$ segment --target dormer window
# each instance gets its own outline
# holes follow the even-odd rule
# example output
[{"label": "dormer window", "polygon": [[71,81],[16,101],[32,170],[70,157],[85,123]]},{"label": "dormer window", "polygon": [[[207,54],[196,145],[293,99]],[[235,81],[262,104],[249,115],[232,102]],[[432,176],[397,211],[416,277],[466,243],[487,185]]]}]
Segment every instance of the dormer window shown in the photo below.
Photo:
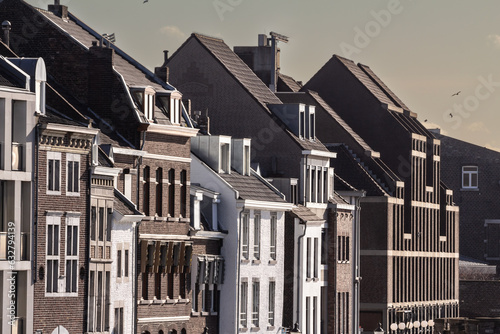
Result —
[{"label": "dormer window", "polygon": [[304,110],[300,110],[299,121],[299,138],[301,138],[301,139],[305,137],[305,112]]},{"label": "dormer window", "polygon": [[161,93],[157,95],[158,102],[158,106],[162,111],[169,119],[172,124],[180,124],[182,110],[182,106],[181,101],[182,96],[179,92],[175,91],[169,94]]},{"label": "dormer window", "polygon": [[220,161],[219,172],[224,173],[229,173],[230,169],[230,145],[227,143],[221,143],[220,146]]},{"label": "dormer window", "polygon": [[45,81],[41,80],[36,80],[35,85],[35,97],[36,101],[35,112],[37,112],[41,114],[41,115],[45,115],[45,98],[46,92],[45,87],[46,89]]},{"label": "dormer window", "polygon": [[155,96],[155,90],[151,87],[146,87],[144,88],[135,88],[132,90],[132,94],[135,100],[137,107],[143,112],[144,116],[147,121],[154,121]]},{"label": "dormer window", "polygon": [[306,133],[305,137],[310,140],[314,140],[315,138],[315,107],[310,105],[308,106],[307,107],[307,111],[306,122],[307,120],[306,129]]}]

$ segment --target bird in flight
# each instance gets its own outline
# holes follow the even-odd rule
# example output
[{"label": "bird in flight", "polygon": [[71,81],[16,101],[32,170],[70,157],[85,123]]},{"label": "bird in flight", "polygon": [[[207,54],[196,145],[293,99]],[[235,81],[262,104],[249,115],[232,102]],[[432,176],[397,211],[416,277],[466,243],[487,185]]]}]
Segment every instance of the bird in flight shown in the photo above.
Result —
[{"label": "bird in flight", "polygon": [[424,122],[427,122],[427,119],[425,119]]},{"label": "bird in flight", "polygon": [[[462,91],[458,91],[457,93],[452,94],[452,98],[454,96],[458,96],[461,92]],[[147,1],[148,0],[146,0],[146,1]]]},{"label": "bird in flight", "polygon": [[452,118],[453,118],[453,114],[451,113],[448,115]]},{"label": "bird in flight", "polygon": [[150,0],[144,0],[143,3],[143,4],[149,1]]}]

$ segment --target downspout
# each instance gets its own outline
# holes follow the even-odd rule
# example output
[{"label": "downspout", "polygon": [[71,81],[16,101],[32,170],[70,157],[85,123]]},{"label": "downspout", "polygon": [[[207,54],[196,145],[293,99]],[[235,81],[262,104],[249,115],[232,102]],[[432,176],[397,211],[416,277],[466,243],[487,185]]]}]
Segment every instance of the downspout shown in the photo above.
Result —
[{"label": "downspout", "polygon": [[355,254],[354,277],[354,303],[353,312],[354,310],[353,319],[354,317],[353,326],[353,334],[358,334],[359,329],[360,289],[360,283],[361,279],[360,274],[360,209],[361,211],[360,204],[361,198],[366,196],[366,192],[362,191],[360,195],[355,198],[355,221],[353,225],[354,229],[353,233],[354,233],[355,246],[354,248]]},{"label": "downspout", "polygon": [[136,315],[137,315],[137,295],[138,285],[137,268],[138,248],[139,250],[138,244],[139,246],[138,229],[140,224],[140,220],[138,223],[137,221],[133,230],[134,235],[133,236],[135,244],[135,249],[133,263],[132,270],[133,270],[132,274],[135,279],[133,293],[132,292],[133,298],[133,303],[134,303],[132,319],[133,319],[133,333],[137,333],[137,325],[138,327]]},{"label": "downspout", "polygon": [[34,183],[32,187],[34,195],[34,210],[34,214],[32,242],[33,248],[31,251],[32,257],[32,282],[33,284],[37,282],[37,250],[38,228],[38,189],[39,189],[38,185],[39,163],[38,159],[39,157],[39,131],[40,124],[38,121],[35,130],[35,141],[36,139],[35,148],[35,162],[36,166],[35,171]]},{"label": "downspout", "polygon": [[[242,223],[241,225],[242,219],[242,215],[244,210],[244,206],[240,211],[239,214],[239,218],[238,222],[239,222],[237,240],[238,247],[237,252],[237,259],[236,263],[237,271],[237,294],[236,321],[235,328],[236,326],[234,333],[238,333],[239,331],[240,311],[241,306],[240,303],[240,283],[241,279],[240,278],[240,266],[241,258],[240,260],[241,252],[241,233]],[[247,316],[247,323],[248,321],[248,314]],[[248,297],[248,292],[247,295]]]},{"label": "downspout", "polygon": [[[299,311],[300,307],[301,295],[301,289],[300,291],[301,283],[301,253],[302,249],[301,248],[302,240],[306,234],[307,228],[307,222],[304,222],[304,226],[305,225],[303,234],[298,237],[297,240],[297,246],[298,252],[297,259],[297,302],[296,317],[296,321],[293,323],[299,323],[300,327],[302,325],[299,319],[300,312]],[[293,324],[290,325],[293,326]]]}]

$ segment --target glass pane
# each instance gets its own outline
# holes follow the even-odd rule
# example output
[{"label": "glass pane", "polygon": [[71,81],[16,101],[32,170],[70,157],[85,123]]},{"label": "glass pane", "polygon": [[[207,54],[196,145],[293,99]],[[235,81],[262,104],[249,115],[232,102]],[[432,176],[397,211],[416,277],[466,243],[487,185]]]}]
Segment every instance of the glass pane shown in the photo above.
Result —
[{"label": "glass pane", "polygon": [[73,251],[72,255],[78,255],[78,226],[73,226]]},{"label": "glass pane", "polygon": [[55,166],[54,179],[55,183],[54,188],[53,190],[58,191],[60,190],[60,162],[59,160],[55,160]]},{"label": "glass pane", "polygon": [[52,260],[48,260],[47,263],[47,292],[52,292],[52,282],[53,278],[52,274],[53,274],[52,268],[53,262],[52,264]]},{"label": "glass pane", "polygon": [[73,250],[72,243],[72,226],[68,226],[67,229],[67,237],[66,254],[68,255],[72,255],[72,248]]},{"label": "glass pane", "polygon": [[72,261],[70,260],[66,260],[66,292],[71,292],[71,278],[72,274],[71,263]]},{"label": "glass pane", "polygon": [[53,263],[53,270],[52,279],[53,277],[52,284],[52,292],[58,292],[58,287],[57,289],[58,284],[58,280],[59,276],[58,274],[59,264],[57,260],[54,260]]},{"label": "glass pane", "polygon": [[47,245],[47,255],[53,255],[53,251],[54,247],[53,242],[53,225],[48,225],[48,230],[47,234],[48,238]]},{"label": "glass pane", "polygon": [[73,192],[73,163],[74,162],[70,161],[68,163],[68,182],[67,180],[68,186],[68,192]]},{"label": "glass pane", "polygon": [[471,187],[478,187],[478,174],[476,173],[472,173],[471,176]]},{"label": "glass pane", "polygon": [[53,255],[59,255],[59,227],[58,225],[54,225],[53,227],[54,231],[54,248]]},{"label": "glass pane", "polygon": [[72,263],[73,263],[72,268],[72,292],[77,292],[77,260],[73,260]]},{"label": "glass pane", "polygon": [[54,190],[53,185],[54,185],[54,181],[53,179],[54,175],[53,174],[54,164],[54,160],[49,160],[48,165],[48,190]]},{"label": "glass pane", "polygon": [[73,191],[75,192],[79,192],[79,162],[74,162],[74,182]]}]

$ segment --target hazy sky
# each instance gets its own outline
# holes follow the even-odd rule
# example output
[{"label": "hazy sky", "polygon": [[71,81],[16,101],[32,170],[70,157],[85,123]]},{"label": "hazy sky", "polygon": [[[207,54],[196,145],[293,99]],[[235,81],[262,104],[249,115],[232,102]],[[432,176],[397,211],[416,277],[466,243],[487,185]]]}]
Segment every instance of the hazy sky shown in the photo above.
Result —
[{"label": "hazy sky", "polygon": [[[495,128],[500,124],[500,23],[498,19],[500,4],[498,0],[467,1],[463,0],[420,1],[414,0],[266,0],[150,0],[144,4],[142,0],[60,0],[69,10],[100,33],[115,33],[118,46],[149,68],[162,65],[164,49],[173,53],[193,31],[222,38],[230,46],[257,45],[257,35],[274,31],[289,37],[289,44],[281,44],[281,71],[305,83],[335,53],[367,65],[416,113],[424,124],[438,124],[445,134],[491,148],[500,148],[500,130]],[[28,0],[31,5],[44,8],[53,1],[43,0]],[[460,91],[460,95],[450,96]]]}]

